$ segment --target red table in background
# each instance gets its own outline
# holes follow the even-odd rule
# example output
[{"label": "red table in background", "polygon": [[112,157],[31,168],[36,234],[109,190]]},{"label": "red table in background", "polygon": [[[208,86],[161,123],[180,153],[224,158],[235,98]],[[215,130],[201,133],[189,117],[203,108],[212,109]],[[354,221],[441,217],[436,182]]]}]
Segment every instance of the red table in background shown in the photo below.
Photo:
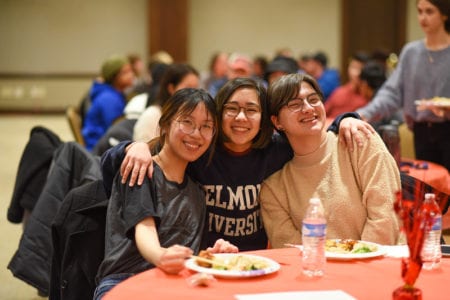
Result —
[{"label": "red table in background", "polygon": [[[421,160],[403,159],[402,157],[402,162],[401,171],[405,172],[409,175],[424,182],[437,189],[445,193],[450,195],[450,176],[446,168],[438,164],[426,161]],[[450,228],[450,213],[448,213],[443,216],[443,220],[442,227],[444,229]]]},{"label": "red table in background", "polygon": [[[105,295],[104,300],[173,299],[194,300],[205,299],[209,300],[220,299],[235,299],[235,294],[247,294],[294,291],[341,290],[351,295],[357,299],[371,300],[392,299],[392,292],[403,284],[401,276],[401,259],[384,257],[371,259],[348,261],[327,261],[325,277],[310,280],[302,275],[300,253],[298,249],[292,248],[283,248],[248,252],[270,258],[280,263],[281,267],[278,272],[260,277],[233,279],[225,279],[219,278],[208,287],[195,287],[188,285],[186,278],[194,273],[186,270],[178,275],[168,275],[156,268],[144,272],[128,279],[118,285]],[[415,285],[423,291],[423,299],[443,300],[449,298],[448,284],[450,281],[450,258],[443,258],[441,268],[437,270],[429,271],[422,270]]]},{"label": "red table in background", "polygon": [[446,168],[438,164],[426,161],[421,160],[417,160],[405,159],[402,158],[402,164],[401,171],[405,172],[409,175],[420,180],[441,191],[447,194],[450,194],[450,176]]}]

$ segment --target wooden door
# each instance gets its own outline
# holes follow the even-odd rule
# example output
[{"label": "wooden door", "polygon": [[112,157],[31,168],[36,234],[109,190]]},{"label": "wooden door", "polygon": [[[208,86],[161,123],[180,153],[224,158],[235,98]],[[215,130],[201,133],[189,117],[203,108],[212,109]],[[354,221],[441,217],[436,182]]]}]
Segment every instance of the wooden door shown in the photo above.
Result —
[{"label": "wooden door", "polygon": [[188,0],[149,0],[148,4],[149,14],[149,22],[148,26],[149,38],[149,56],[157,52],[162,50],[166,51],[174,58],[175,62],[186,62],[188,55],[187,51],[188,47]]},{"label": "wooden door", "polygon": [[370,53],[376,50],[382,50],[391,53],[399,53],[406,40],[406,20],[407,0],[342,0],[342,30],[343,30],[341,66],[344,80],[347,80],[347,75],[345,71],[348,64],[348,60],[352,53],[359,51],[364,51]]}]

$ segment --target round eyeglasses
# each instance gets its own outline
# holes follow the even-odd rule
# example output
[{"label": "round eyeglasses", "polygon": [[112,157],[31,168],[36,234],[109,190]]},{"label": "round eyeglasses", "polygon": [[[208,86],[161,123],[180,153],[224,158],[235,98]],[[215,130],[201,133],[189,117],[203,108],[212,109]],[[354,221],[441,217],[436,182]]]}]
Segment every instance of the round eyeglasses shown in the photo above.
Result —
[{"label": "round eyeglasses", "polygon": [[192,120],[188,119],[183,119],[179,120],[176,121],[179,125],[179,129],[184,133],[189,135],[194,133],[197,128],[202,136],[205,138],[212,138],[215,133],[215,127],[214,127],[212,122],[208,123],[206,123],[197,127],[197,126]]},{"label": "round eyeglasses", "polygon": [[295,98],[289,101],[286,105],[289,110],[293,112],[297,112],[303,109],[303,108],[306,102],[307,103],[312,107],[316,107],[320,105],[322,101],[321,97],[317,94],[312,94],[303,99],[299,98]]},{"label": "round eyeglasses", "polygon": [[259,106],[255,105],[249,105],[244,107],[234,103],[228,103],[224,105],[223,113],[224,112],[227,116],[231,117],[235,117],[243,110],[244,113],[247,118],[253,118],[257,116],[257,115],[261,113],[261,109]]}]

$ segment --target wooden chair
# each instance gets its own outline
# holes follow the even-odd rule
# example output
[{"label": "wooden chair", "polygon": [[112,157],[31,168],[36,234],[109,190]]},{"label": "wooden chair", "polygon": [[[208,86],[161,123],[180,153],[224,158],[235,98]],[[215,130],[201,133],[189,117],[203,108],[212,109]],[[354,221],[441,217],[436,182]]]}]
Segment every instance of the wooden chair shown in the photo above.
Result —
[{"label": "wooden chair", "polygon": [[85,142],[81,132],[82,128],[82,120],[80,114],[78,110],[75,106],[68,106],[66,110],[66,117],[76,142],[78,142],[80,145],[85,146]]},{"label": "wooden chair", "polygon": [[414,135],[412,131],[409,130],[405,122],[399,126],[399,130],[401,147],[401,157],[415,159],[415,158]]}]

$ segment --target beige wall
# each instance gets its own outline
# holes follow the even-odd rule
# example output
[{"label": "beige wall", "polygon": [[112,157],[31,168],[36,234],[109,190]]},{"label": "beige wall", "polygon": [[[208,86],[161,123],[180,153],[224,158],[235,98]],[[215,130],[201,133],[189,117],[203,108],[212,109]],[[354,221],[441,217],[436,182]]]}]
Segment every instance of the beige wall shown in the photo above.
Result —
[{"label": "beige wall", "polygon": [[190,14],[190,40],[189,51],[192,64],[200,69],[206,69],[209,58],[215,51],[222,50],[230,52],[237,51],[243,52],[253,56],[259,54],[263,54],[269,57],[273,56],[274,52],[281,47],[288,47],[292,49],[296,57],[302,52],[322,50],[328,54],[331,66],[339,67],[340,47],[340,0],[248,0],[244,1],[236,0],[190,0],[191,5]]},{"label": "beige wall", "polygon": [[[146,58],[147,40],[147,0],[0,0],[0,73],[63,73],[82,72],[95,73],[104,58],[112,53],[123,53],[136,52]],[[252,56],[259,54],[270,56],[280,47],[290,47],[296,56],[305,51],[323,50],[329,55],[330,65],[339,68],[340,47],[340,0],[190,0],[189,44],[188,48],[190,63],[200,70],[206,69],[209,59],[213,52],[219,50],[244,52]],[[77,103],[90,83],[90,77],[83,80],[22,80],[0,79],[0,109],[13,107],[22,108],[32,104],[39,109],[54,108],[63,108],[69,103]],[[416,20],[415,0],[408,0],[408,39],[413,40],[422,36]]]},{"label": "beige wall", "polygon": [[417,17],[416,0],[408,0],[407,25],[407,35],[406,37],[408,41],[410,41],[420,39],[424,37],[424,35],[422,31],[418,22]]},{"label": "beige wall", "polygon": [[103,59],[114,53],[120,53],[137,52],[144,56],[147,44],[146,33],[147,0],[93,0],[0,0],[0,35],[1,39],[0,56],[0,72],[29,72],[33,73],[62,72],[96,72]]},{"label": "beige wall", "polygon": [[[42,74],[61,73],[68,74],[87,73],[96,74],[104,58],[115,53],[123,54],[135,52],[146,58],[147,38],[146,18],[147,14],[147,0],[94,0],[0,0],[0,73],[32,73]],[[0,78],[0,110],[30,110],[34,111],[53,110],[63,110],[68,104],[77,104],[91,84],[90,76],[83,78],[78,77],[25,79]]]}]

